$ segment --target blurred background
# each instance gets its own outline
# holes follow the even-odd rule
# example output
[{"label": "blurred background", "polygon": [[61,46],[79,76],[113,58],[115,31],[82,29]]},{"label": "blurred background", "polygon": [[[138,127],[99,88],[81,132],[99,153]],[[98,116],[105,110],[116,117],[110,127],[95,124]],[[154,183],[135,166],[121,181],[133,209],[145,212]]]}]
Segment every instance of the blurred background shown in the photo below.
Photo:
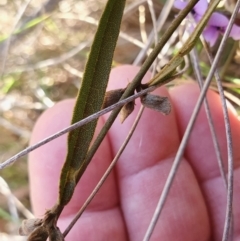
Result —
[{"label": "blurred background", "polygon": [[[0,0],[0,142],[0,163],[28,146],[29,139],[35,122],[41,113],[46,109],[52,107],[56,101],[75,97],[81,84],[81,80],[85,65],[97,24],[106,2],[105,0],[90,0],[86,1],[78,0],[49,0],[45,1],[41,0],[24,1],[20,0]],[[19,223],[21,219],[31,217],[31,207],[29,199],[29,193],[27,167],[27,157],[23,157],[13,165],[0,171],[0,240],[24,240],[24,238],[15,236],[18,232]],[[122,24],[120,36],[115,53],[113,66],[124,64],[141,64],[145,57],[139,60],[139,54],[145,46],[147,39],[153,28],[154,19],[146,0],[128,0]],[[226,96],[230,102],[234,105],[239,113],[240,102],[239,97],[240,92],[239,43],[229,39],[226,49],[221,60],[223,82]],[[165,48],[157,67],[158,70],[166,63],[178,47],[177,33]],[[157,18],[161,12],[165,2],[164,0],[152,0],[155,17]],[[210,67],[205,55],[199,50],[201,60],[200,64],[203,75],[207,74]],[[172,9],[158,36],[167,28],[177,12],[176,8]],[[229,1],[224,5],[219,6],[230,15],[234,5],[234,1]],[[190,80],[193,73],[190,67],[182,81]],[[214,82],[210,88],[216,89]],[[212,49],[213,53],[217,50],[217,46]]]}]

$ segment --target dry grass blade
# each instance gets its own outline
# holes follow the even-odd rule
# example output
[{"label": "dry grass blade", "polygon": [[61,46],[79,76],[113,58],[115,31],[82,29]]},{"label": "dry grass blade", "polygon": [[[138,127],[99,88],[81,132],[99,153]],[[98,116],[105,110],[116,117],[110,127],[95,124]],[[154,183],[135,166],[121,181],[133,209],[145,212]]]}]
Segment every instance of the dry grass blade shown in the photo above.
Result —
[{"label": "dry grass blade", "polygon": [[[162,28],[170,12],[173,5],[174,0],[167,0],[165,4],[157,21],[157,29],[159,32]],[[142,61],[150,47],[153,41],[154,35],[154,30],[152,30],[148,38],[148,40],[144,48],[140,51],[133,64],[137,65],[138,64]]]},{"label": "dry grass blade", "polygon": [[143,43],[146,43],[147,39],[146,26],[146,11],[144,6],[142,5],[140,5],[138,9],[139,11],[139,22],[140,32],[141,38]]},{"label": "dry grass blade", "polygon": [[[151,17],[153,26],[154,43],[154,46],[156,46],[159,40],[158,35],[157,22],[154,9],[152,0],[149,0],[147,1]],[[157,57],[153,64],[152,69],[152,73],[155,74],[156,72],[158,62],[158,58]],[[150,41],[148,36],[147,42],[148,41]]]},{"label": "dry grass blade", "polygon": [[[205,112],[206,112],[207,117],[213,142],[218,163],[220,172],[226,188],[227,188],[227,183],[226,174],[224,168],[223,159],[220,150],[219,144],[217,138],[215,129],[209,105],[207,98],[204,101]],[[198,65],[199,61],[196,51],[195,47],[192,52],[190,54],[192,61],[192,63],[196,78],[199,84],[200,88],[202,88],[204,82],[203,81],[199,64]]]}]

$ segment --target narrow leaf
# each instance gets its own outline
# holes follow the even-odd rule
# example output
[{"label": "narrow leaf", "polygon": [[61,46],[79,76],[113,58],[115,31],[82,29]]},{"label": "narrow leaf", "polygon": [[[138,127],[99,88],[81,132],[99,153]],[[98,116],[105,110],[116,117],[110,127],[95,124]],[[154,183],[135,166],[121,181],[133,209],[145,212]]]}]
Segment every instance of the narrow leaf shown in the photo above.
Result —
[{"label": "narrow leaf", "polygon": [[[79,92],[73,114],[72,123],[74,123],[100,110],[102,106],[111,68],[113,55],[119,33],[122,16],[125,4],[125,0],[109,0],[107,3],[99,24],[88,60],[86,65],[81,88]],[[73,194],[76,183],[76,173],[84,164],[84,160],[88,150],[96,128],[97,120],[94,121],[71,132],[68,138],[68,152],[66,160],[62,169],[60,184],[58,205],[66,205]]]}]

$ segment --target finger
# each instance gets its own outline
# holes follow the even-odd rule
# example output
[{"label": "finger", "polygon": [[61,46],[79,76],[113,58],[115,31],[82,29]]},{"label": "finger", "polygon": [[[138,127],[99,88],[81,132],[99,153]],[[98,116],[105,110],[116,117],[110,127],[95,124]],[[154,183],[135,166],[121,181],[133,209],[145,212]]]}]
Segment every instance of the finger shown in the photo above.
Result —
[{"label": "finger", "polygon": [[[186,150],[185,155],[189,161],[197,177],[204,195],[212,223],[213,236],[214,240],[221,240],[225,218],[226,206],[226,198],[227,192],[220,174],[217,160],[209,127],[204,109],[202,108],[190,137]],[[181,136],[183,135],[196,102],[199,95],[199,88],[194,84],[190,84],[186,85],[180,86],[171,90],[171,95],[176,112],[176,117],[178,121],[179,131]],[[232,131],[233,146],[234,164],[235,168],[234,189],[234,224],[235,228],[234,232],[235,238],[240,236],[240,208],[236,201],[240,199],[240,172],[239,168],[240,164],[240,151],[239,147],[240,131],[240,124],[237,118],[232,111],[229,111],[229,115]],[[219,145],[225,168],[225,172],[227,169],[227,146],[222,107],[219,96],[212,91],[209,91],[208,96],[208,100],[214,125],[216,132]]]},{"label": "finger", "polygon": [[[117,165],[117,175],[120,192],[120,197],[123,213],[128,230],[130,240],[142,240],[146,231],[161,193],[168,174],[172,164],[173,159],[179,145],[179,137],[178,130],[175,118],[175,110],[168,116],[164,116],[152,110],[146,109],[129,143],[120,158]],[[198,240],[200,236],[202,240],[208,240],[210,231],[207,212],[201,192],[194,174],[188,163],[183,159],[161,217],[157,224],[155,231],[151,240]],[[139,103],[138,100],[134,111],[122,125],[117,119],[109,133],[111,140],[113,152],[115,154],[126,137],[139,109]],[[126,86],[138,72],[139,68],[130,66],[123,66],[113,70],[111,74],[113,81],[109,84],[109,89],[113,89]],[[170,97],[166,88],[160,88],[154,94]],[[143,81],[150,80],[150,73],[148,73]],[[196,225],[199,221],[202,225]]]},{"label": "finger", "polygon": [[[29,159],[29,168],[31,195],[34,213],[38,216],[42,217],[46,210],[52,207],[56,202],[58,194],[58,187],[60,171],[66,156],[66,148],[67,140],[65,135],[47,144],[30,154]],[[120,211],[118,207],[118,194],[114,174],[112,173],[107,180],[99,192],[89,206],[86,212],[67,237],[67,240],[78,240],[81,236],[81,240],[98,240],[100,236],[112,238],[117,233],[119,234],[117,240],[123,240],[125,236],[124,226]],[[64,230],[76,213],[80,208],[103,174],[108,166],[112,158],[110,146],[107,137],[101,145],[93,159],[76,188],[73,196],[71,200],[64,210],[59,222],[59,226]],[[73,100],[67,100],[57,104],[41,116],[36,124],[32,134],[31,144],[35,143],[52,134],[68,126],[70,123],[74,102]],[[97,133],[103,125],[101,118],[97,128]],[[102,230],[100,234],[95,230]]]}]

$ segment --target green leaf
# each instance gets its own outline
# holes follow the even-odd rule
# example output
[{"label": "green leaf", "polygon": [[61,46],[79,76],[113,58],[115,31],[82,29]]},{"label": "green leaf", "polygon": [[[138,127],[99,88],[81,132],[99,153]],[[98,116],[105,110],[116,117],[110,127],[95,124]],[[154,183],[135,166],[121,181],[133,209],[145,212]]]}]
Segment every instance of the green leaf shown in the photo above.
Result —
[{"label": "green leaf", "polygon": [[[102,15],[93,43],[89,57],[86,65],[81,88],[79,92],[73,114],[72,123],[74,123],[100,110],[102,106],[112,64],[113,55],[120,30],[121,21],[125,4],[125,0],[109,0]],[[58,204],[62,206],[68,203],[74,191],[77,182],[76,179],[77,172],[83,167],[85,168],[84,161],[96,128],[97,120],[96,120],[69,133],[68,142],[68,152],[67,157],[61,172],[59,196]]]}]

